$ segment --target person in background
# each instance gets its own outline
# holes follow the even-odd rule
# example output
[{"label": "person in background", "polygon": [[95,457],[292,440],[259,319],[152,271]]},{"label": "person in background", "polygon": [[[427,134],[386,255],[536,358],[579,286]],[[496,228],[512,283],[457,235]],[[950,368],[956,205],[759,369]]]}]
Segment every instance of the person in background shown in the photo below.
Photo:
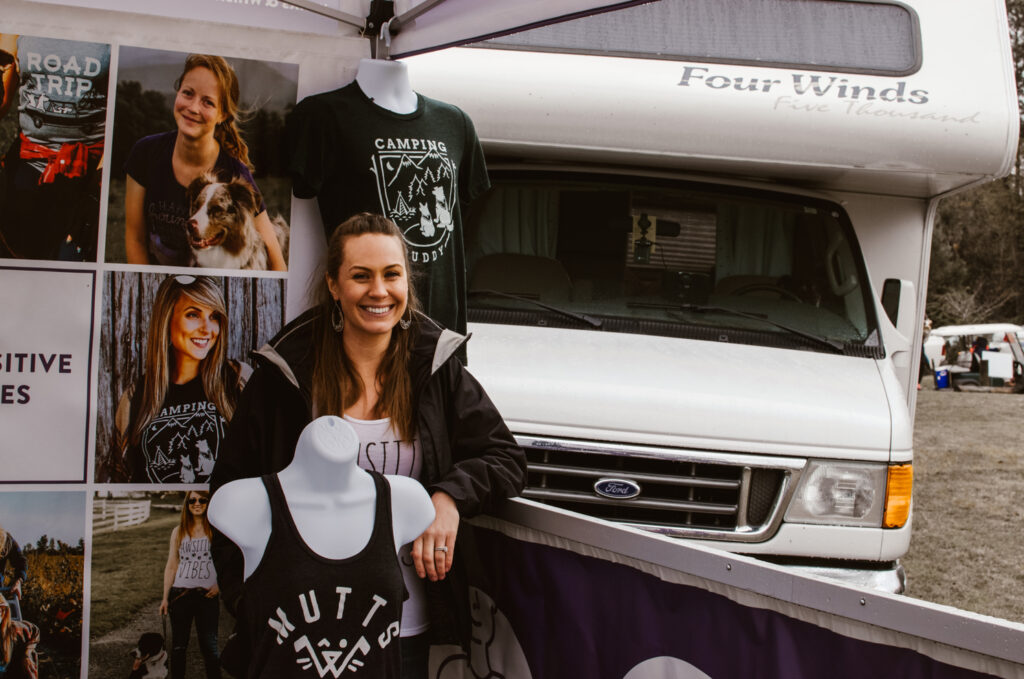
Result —
[{"label": "person in background", "polygon": [[185,675],[187,646],[194,621],[207,679],[220,677],[218,649],[219,592],[210,549],[211,527],[207,517],[209,493],[205,491],[189,491],[186,495],[181,511],[180,522],[172,531],[163,581],[163,594],[159,612],[170,617],[172,631],[170,665],[172,679],[183,679]]},{"label": "person in background", "polygon": [[[22,596],[22,585],[27,579],[27,561],[14,537],[0,525],[0,589],[4,590],[0,595],[8,598],[15,617],[21,619],[20,600]],[[5,576],[9,567],[12,571],[10,576]]]},{"label": "person in background", "polygon": [[39,628],[32,623],[15,619],[13,612],[5,597],[0,596],[0,679],[38,679],[38,660],[36,648],[40,638]]},{"label": "person in background", "polygon": [[110,45],[21,35],[0,34],[0,117],[18,100],[19,133],[0,158],[0,257],[84,261],[95,261],[109,73]]},{"label": "person in background", "polygon": [[925,344],[930,334],[932,326],[932,321],[926,315],[923,322],[921,353],[917,389],[921,390],[922,387],[921,382],[922,376],[931,375],[934,369],[925,351]]},{"label": "person in background", "polygon": [[975,372],[980,373],[981,369],[981,362],[983,359],[983,352],[989,351],[989,345],[986,337],[979,335],[974,340],[971,347],[971,372]]}]

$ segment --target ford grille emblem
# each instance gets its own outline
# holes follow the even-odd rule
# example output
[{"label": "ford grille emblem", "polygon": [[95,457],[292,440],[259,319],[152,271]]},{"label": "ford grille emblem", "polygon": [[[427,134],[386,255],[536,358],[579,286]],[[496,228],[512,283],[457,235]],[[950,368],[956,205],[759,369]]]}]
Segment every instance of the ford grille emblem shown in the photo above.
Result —
[{"label": "ford grille emblem", "polygon": [[597,494],[612,499],[629,499],[634,498],[640,495],[641,491],[640,485],[631,480],[610,478],[603,478],[594,483],[594,489]]}]

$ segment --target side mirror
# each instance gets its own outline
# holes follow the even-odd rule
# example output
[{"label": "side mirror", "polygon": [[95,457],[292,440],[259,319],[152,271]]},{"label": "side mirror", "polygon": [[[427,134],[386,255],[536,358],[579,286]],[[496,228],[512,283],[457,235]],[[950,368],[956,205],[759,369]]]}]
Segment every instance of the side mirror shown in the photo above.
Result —
[{"label": "side mirror", "polygon": [[892,324],[901,335],[908,339],[913,338],[917,315],[912,313],[916,304],[914,284],[909,281],[898,279],[886,279],[883,284],[880,302],[882,307]]}]

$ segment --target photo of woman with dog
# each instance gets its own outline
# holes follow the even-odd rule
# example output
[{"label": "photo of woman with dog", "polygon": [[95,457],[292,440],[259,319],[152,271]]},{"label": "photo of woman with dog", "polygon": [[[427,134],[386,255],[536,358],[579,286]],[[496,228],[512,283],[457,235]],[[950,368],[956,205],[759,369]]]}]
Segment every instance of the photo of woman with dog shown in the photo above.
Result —
[{"label": "photo of woman with dog", "polygon": [[[396,224],[383,216],[364,213],[342,222],[328,242],[326,272],[315,280],[316,305],[287,325],[257,356],[257,365],[232,420],[228,441],[217,462],[211,482],[213,490],[232,480],[278,472],[291,461],[299,434],[315,415],[342,415],[360,435],[359,465],[371,470],[414,477],[429,490],[437,517],[424,533],[402,551],[403,574],[410,597],[403,606],[401,629],[402,677],[425,677],[429,643],[462,642],[468,649],[470,626],[468,592],[458,552],[473,553],[471,529],[461,519],[494,510],[503,500],[519,494],[525,482],[525,456],[486,393],[455,355],[467,338],[443,329],[418,311],[418,303],[409,279],[410,263],[404,239]],[[214,535],[214,556],[228,610],[234,610],[244,588],[240,550],[219,534]]]},{"label": "photo of woman with dog", "polygon": [[207,483],[224,437],[226,423],[231,419],[238,396],[250,371],[247,365],[226,358],[228,335],[227,310],[221,285],[209,277],[175,274],[164,279],[157,290],[150,319],[145,354],[145,364],[141,379],[126,390],[121,397],[115,418],[118,458],[112,481],[136,483]]},{"label": "photo of woman with dog", "polygon": [[[124,166],[127,174],[124,192],[124,250],[127,263],[255,269],[286,270],[287,224],[280,217],[272,220],[254,179],[249,147],[241,132],[240,84],[235,69],[221,56],[191,53],[175,83],[176,92],[171,109],[176,126],[175,130],[143,136],[131,149]],[[224,183],[220,201],[200,193],[210,183]]]},{"label": "photo of woman with dog", "polygon": [[218,648],[219,592],[210,550],[211,528],[207,516],[209,493],[205,491],[190,491],[186,495],[181,511],[180,524],[171,531],[168,556],[163,579],[163,595],[160,605],[160,614],[169,616],[171,627],[170,675],[172,679],[183,679],[185,675],[187,646],[194,621],[207,679],[220,677]]}]

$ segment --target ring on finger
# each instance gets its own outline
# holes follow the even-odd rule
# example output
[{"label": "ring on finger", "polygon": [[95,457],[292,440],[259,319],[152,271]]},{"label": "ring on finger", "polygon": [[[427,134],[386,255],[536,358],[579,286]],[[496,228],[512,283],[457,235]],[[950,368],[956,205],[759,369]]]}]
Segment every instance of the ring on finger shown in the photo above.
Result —
[{"label": "ring on finger", "polygon": [[449,551],[447,545],[442,545],[444,546],[436,546],[433,551],[446,553]]}]

